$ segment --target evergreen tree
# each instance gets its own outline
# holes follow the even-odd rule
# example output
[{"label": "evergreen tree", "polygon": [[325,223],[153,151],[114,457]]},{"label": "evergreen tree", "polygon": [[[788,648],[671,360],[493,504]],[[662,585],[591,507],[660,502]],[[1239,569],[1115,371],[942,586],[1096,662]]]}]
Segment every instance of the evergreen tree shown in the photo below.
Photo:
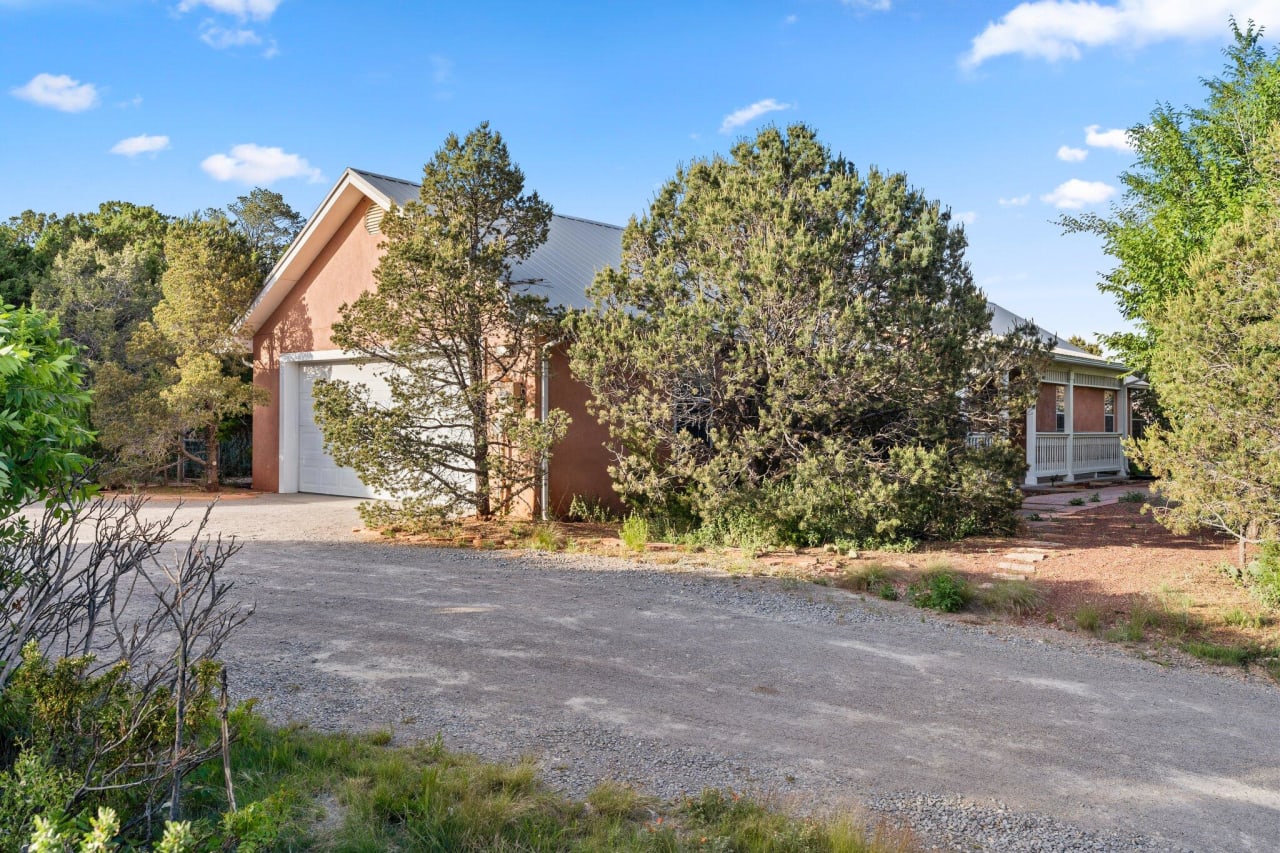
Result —
[{"label": "evergreen tree", "polygon": [[553,326],[546,299],[531,293],[527,283],[511,280],[512,265],[530,256],[547,238],[551,209],[533,193],[525,194],[523,173],[511,159],[502,137],[484,122],[462,139],[452,134],[424,169],[419,199],[389,212],[382,221],[386,249],[375,271],[377,287],[341,309],[342,319],[333,326],[333,340],[339,347],[389,363],[390,408],[372,403],[364,386],[337,381],[315,383],[315,418],[337,463],[354,467],[365,483],[401,499],[402,513],[475,511],[481,517],[510,512],[514,499],[536,482],[539,460],[564,433],[568,417],[555,410],[545,422],[532,418],[530,384],[537,369],[539,345]]},{"label": "evergreen tree", "polygon": [[1005,412],[1025,410],[1035,380],[1034,357],[1042,346],[1027,328],[998,339],[990,334],[990,312],[964,261],[965,236],[948,212],[908,186],[905,176],[872,170],[864,176],[843,157],[834,157],[806,125],[769,129],[735,146],[729,159],[696,160],[661,188],[647,215],[631,221],[624,234],[623,265],[598,275],[591,292],[595,308],[573,322],[572,370],[592,388],[594,412],[610,430],[616,488],[640,509],[690,515],[704,525],[748,523],[775,539],[805,544],[841,537],[892,539],[1011,528],[1020,498],[1015,487],[1025,467],[1025,453],[1008,442]]}]

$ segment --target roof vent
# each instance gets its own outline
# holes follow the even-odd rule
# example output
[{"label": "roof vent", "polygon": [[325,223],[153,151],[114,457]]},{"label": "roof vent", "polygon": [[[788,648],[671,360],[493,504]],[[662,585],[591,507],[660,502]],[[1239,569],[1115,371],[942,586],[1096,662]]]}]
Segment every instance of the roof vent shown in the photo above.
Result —
[{"label": "roof vent", "polygon": [[370,202],[364,218],[365,226],[369,234],[377,234],[380,230],[380,225],[387,211],[375,202]]}]

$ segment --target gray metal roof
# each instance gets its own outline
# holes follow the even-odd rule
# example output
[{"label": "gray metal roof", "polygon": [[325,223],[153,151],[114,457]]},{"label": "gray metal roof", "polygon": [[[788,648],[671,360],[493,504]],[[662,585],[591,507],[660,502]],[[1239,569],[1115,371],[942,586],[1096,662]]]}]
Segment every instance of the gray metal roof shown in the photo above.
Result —
[{"label": "gray metal roof", "polygon": [[[553,214],[547,241],[522,263],[513,268],[512,277],[514,281],[532,280],[536,282],[531,291],[546,296],[552,305],[572,309],[583,309],[591,306],[585,292],[597,272],[608,267],[620,267],[622,228],[589,220]],[[369,172],[352,169],[398,206],[418,198],[419,185],[409,181]],[[1074,361],[1095,364],[1100,367],[1119,369],[1124,367],[1073,345],[1041,327],[1036,326],[1041,338],[1051,346],[1053,354]],[[992,313],[992,331],[999,336],[1028,321],[988,299],[988,305]]]},{"label": "gray metal roof", "polygon": [[[571,309],[583,309],[591,305],[585,291],[598,272],[606,268],[620,266],[622,228],[579,218],[552,214],[547,240],[527,259],[512,269],[512,281],[531,281],[530,292],[546,296],[551,305]],[[398,206],[418,198],[419,186],[411,182],[361,170],[353,170]]]}]

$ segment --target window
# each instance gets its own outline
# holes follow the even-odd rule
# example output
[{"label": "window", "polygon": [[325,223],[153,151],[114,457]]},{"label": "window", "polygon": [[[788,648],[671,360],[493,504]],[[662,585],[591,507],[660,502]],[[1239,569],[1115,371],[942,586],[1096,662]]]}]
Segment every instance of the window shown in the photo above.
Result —
[{"label": "window", "polygon": [[1108,390],[1104,392],[1103,399],[1104,423],[1104,432],[1115,432],[1115,404],[1116,392]]},{"label": "window", "polygon": [[1056,413],[1055,428],[1056,432],[1065,432],[1066,408],[1066,387],[1061,385],[1057,385],[1055,395],[1056,405],[1055,409]]}]

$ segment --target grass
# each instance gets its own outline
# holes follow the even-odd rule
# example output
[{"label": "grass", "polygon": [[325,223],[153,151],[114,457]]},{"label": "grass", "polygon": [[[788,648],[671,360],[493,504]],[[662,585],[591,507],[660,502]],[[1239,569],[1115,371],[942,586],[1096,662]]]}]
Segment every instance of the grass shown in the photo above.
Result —
[{"label": "grass", "polygon": [[1226,626],[1244,629],[1260,630],[1271,624],[1270,618],[1261,614],[1248,612],[1241,608],[1237,607],[1225,612],[1222,616],[1222,621]]},{"label": "grass", "polygon": [[977,591],[977,599],[983,608],[990,611],[1020,618],[1025,617],[1039,610],[1044,601],[1044,595],[1032,581],[1024,580],[1008,579],[994,582],[988,587]]},{"label": "grass", "polygon": [[1223,665],[1246,666],[1261,654],[1259,648],[1252,645],[1244,646],[1219,644],[1207,641],[1197,640],[1190,640],[1181,644],[1181,648],[1189,654],[1200,659]]},{"label": "grass", "polygon": [[[303,728],[275,728],[240,712],[241,738],[234,747],[233,760],[240,810],[237,819],[241,849],[517,851],[745,851],[830,851],[834,853],[902,853],[918,849],[908,836],[883,829],[870,830],[856,814],[824,819],[800,818],[729,791],[710,790],[677,802],[659,802],[617,782],[602,782],[581,801],[568,799],[545,786],[531,760],[499,765],[444,749],[441,740],[409,747],[389,746],[380,737],[316,733]],[[214,762],[192,776],[191,813],[214,814],[222,809],[221,767]]]},{"label": "grass", "polygon": [[553,524],[540,524],[534,528],[528,539],[529,548],[540,551],[557,551],[565,544]]},{"label": "grass", "polygon": [[858,592],[865,592],[873,590],[881,590],[887,584],[892,586],[893,582],[898,579],[898,572],[880,562],[872,562],[860,567],[849,569],[834,582],[837,587],[847,590]]},{"label": "grass", "polygon": [[1073,614],[1073,620],[1079,629],[1085,631],[1092,633],[1096,633],[1101,627],[1101,614],[1097,607],[1091,604],[1085,604],[1076,608]]}]

